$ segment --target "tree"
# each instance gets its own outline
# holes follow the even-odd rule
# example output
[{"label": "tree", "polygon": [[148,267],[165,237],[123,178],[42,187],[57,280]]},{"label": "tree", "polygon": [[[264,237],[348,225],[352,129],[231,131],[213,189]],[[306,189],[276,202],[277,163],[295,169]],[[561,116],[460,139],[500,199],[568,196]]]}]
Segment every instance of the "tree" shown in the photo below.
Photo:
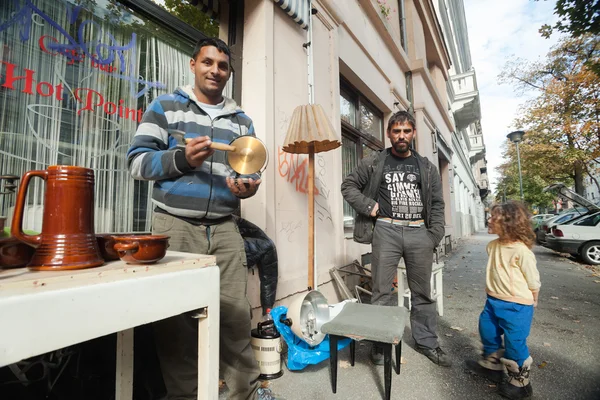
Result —
[{"label": "tree", "polygon": [[[543,24],[539,31],[543,37],[549,38],[555,31],[568,34],[573,38],[577,38],[583,35],[600,35],[600,0],[556,0],[554,12],[560,19],[552,26],[548,24]],[[588,65],[596,74],[600,76],[600,63],[597,61],[588,61]]]},{"label": "tree", "polygon": [[555,30],[562,33],[567,33],[574,37],[578,37],[585,34],[591,34],[593,35],[600,34],[600,0],[556,0],[554,12],[559,18],[555,25],[544,24],[539,30],[543,37],[549,38]]},{"label": "tree", "polygon": [[219,25],[217,21],[201,11],[197,6],[190,4],[188,0],[164,0],[164,5],[157,1],[153,0],[153,2],[159,5],[173,15],[210,37],[218,37],[219,33]]},{"label": "tree", "polygon": [[521,92],[534,90],[538,96],[523,105],[519,115],[514,122],[515,126],[526,130],[527,134],[520,146],[523,165],[528,174],[538,177],[548,184],[560,181],[570,181],[574,183],[576,192],[582,195],[584,190],[583,179],[596,160],[600,160],[600,76],[591,71],[590,62],[598,63],[600,48],[600,35],[583,35],[577,38],[564,38],[549,52],[545,61],[536,63],[519,60],[509,61],[500,77],[500,81],[514,84],[515,88]]},{"label": "tree", "polygon": [[[498,167],[501,178],[497,186],[497,191],[495,197],[495,201],[500,202],[507,200],[520,200],[520,195],[519,178],[516,157],[516,148],[511,142],[504,150],[505,156],[509,159]],[[531,173],[527,168],[522,171],[524,201],[530,208],[547,209],[552,207],[553,194],[543,192],[543,190],[548,184],[538,175]]]}]

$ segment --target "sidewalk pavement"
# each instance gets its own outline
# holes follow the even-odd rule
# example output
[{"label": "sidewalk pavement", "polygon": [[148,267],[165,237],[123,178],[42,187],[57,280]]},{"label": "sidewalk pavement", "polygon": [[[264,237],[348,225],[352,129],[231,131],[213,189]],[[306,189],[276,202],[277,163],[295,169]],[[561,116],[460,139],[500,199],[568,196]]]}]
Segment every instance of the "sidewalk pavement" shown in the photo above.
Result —
[{"label": "sidewalk pavement", "polygon": [[[543,284],[528,344],[534,361],[531,376],[535,399],[600,399],[600,278],[592,275],[588,268],[544,248],[534,247]],[[441,346],[453,358],[453,368],[440,368],[415,350],[409,327],[405,330],[401,374],[392,376],[392,399],[462,399],[500,399],[496,386],[477,376],[472,375],[464,366],[465,360],[477,358],[481,348],[477,327],[479,314],[485,302],[485,270],[487,259],[485,245],[496,236],[481,232],[460,241],[454,252],[444,259],[444,317],[440,317],[438,334]],[[320,399],[360,400],[381,399],[383,395],[383,367],[374,367],[369,361],[370,345],[360,341],[356,347],[356,364],[352,368],[349,363],[349,350],[342,350],[339,355],[337,394],[331,392],[328,360],[293,373],[283,366],[284,376],[268,383],[274,392],[288,400]],[[226,393],[222,393],[220,399],[226,399]]]}]

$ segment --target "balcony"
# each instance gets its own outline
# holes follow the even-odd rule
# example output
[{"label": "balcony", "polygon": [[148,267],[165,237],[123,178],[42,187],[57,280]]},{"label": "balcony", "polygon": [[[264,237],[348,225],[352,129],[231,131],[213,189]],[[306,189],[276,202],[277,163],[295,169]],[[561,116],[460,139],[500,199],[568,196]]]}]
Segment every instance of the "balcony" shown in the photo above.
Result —
[{"label": "balcony", "polygon": [[488,179],[487,174],[485,174],[480,177],[477,181],[480,193],[481,200],[482,199],[484,199],[490,192]]},{"label": "balcony", "polygon": [[452,110],[456,121],[457,129],[463,129],[475,122],[481,119],[481,113],[479,95],[476,78],[475,71],[472,70],[462,74],[450,77],[454,94],[454,98],[452,104]]}]

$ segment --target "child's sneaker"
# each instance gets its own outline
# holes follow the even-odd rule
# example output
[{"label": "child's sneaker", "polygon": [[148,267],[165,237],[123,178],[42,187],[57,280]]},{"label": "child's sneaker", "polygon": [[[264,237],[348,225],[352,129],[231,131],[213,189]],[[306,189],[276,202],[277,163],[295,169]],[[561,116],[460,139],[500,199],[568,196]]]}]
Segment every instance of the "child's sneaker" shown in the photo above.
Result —
[{"label": "child's sneaker", "polygon": [[504,366],[500,360],[504,350],[500,350],[495,352],[476,361],[472,360],[467,360],[466,363],[467,368],[476,374],[489,380],[496,383],[500,383],[504,380],[505,374]]},{"label": "child's sneaker", "polygon": [[530,367],[533,361],[531,357],[528,357],[524,362],[521,368],[519,368],[517,363],[512,360],[501,358],[501,362],[505,365],[508,374],[507,379],[500,384],[499,389],[499,393],[504,397],[514,400],[529,399],[533,393],[531,384],[529,379]]}]

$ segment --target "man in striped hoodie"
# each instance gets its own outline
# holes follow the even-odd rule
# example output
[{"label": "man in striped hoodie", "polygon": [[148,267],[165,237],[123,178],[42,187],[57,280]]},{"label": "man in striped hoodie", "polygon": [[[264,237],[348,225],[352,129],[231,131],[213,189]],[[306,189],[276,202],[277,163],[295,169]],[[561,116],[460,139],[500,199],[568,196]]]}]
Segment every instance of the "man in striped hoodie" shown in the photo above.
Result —
[{"label": "man in striped hoodie", "polygon": [[[261,181],[258,176],[245,176],[247,183],[242,182],[240,177],[232,177],[224,151],[214,150],[209,147],[212,142],[229,143],[240,135],[254,135],[252,120],[230,99],[223,96],[223,90],[231,74],[230,51],[226,44],[218,38],[201,39],[196,46],[189,65],[195,77],[193,86],[179,87],[174,93],[160,96],[153,101],[144,114],[127,155],[129,169],[134,179],[154,181],[152,196],[154,205],[152,233],[170,235],[170,250],[215,255],[221,274],[220,295],[220,369],[228,387],[230,399],[274,399],[269,391],[258,387],[256,379],[260,373],[250,345],[251,311],[246,295],[247,273],[244,243],[231,214],[239,207],[240,199],[254,196]],[[153,324],[158,353],[169,399],[196,399],[197,387],[197,323],[187,313]],[[189,141],[184,146],[169,134],[170,130],[182,130]]]}]

